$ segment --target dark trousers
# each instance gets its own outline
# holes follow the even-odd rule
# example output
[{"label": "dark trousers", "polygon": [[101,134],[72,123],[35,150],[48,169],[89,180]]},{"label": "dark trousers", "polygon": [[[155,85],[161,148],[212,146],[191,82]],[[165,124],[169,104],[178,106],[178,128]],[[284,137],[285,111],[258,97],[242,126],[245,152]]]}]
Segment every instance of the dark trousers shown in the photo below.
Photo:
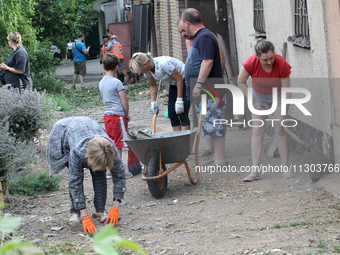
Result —
[{"label": "dark trousers", "polygon": [[[103,212],[105,211],[105,207],[107,195],[107,185],[106,172],[105,170],[92,172],[94,171],[90,170],[90,172],[92,176],[92,180],[94,192],[94,205],[97,213],[98,212]],[[79,210],[76,210],[74,206],[73,199],[70,193],[71,205],[70,214],[74,213],[79,214]],[[86,208],[81,208],[84,209]]]}]

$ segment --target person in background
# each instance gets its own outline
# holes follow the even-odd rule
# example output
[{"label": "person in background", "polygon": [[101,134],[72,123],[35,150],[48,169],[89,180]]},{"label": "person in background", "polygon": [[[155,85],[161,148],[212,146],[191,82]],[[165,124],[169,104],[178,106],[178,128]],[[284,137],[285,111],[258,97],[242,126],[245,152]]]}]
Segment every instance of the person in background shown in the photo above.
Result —
[{"label": "person in background", "polygon": [[[113,54],[117,56],[119,59],[118,71],[123,72],[127,82],[129,80],[129,76],[124,68],[124,58],[122,44],[117,41],[117,37],[116,35],[112,35],[110,38],[110,43],[108,47],[105,49],[107,49],[111,50]],[[114,74],[115,77],[118,78],[118,75],[117,70]]]},{"label": "person in background", "polygon": [[103,36],[103,42],[104,42],[101,47],[100,60],[100,64],[102,64],[102,58],[103,58],[105,54],[110,53],[112,53],[112,48],[113,50],[112,44],[110,44],[110,36],[111,35],[107,34]]},{"label": "person in background", "polygon": [[[104,116],[105,130],[109,137],[114,141],[121,158],[122,156],[122,149],[124,146],[123,142],[122,142],[124,131],[126,131],[130,120],[129,113],[129,105],[127,97],[125,93],[123,83],[112,75],[117,71],[119,61],[118,57],[111,53],[108,53],[103,56],[102,64],[105,71],[105,75],[102,79],[99,84],[99,88],[101,95],[103,103],[105,106]],[[125,178],[130,178],[134,176],[129,172],[125,172]],[[110,173],[106,176],[110,179]]]},{"label": "person in background", "polygon": [[82,88],[85,88],[84,81],[84,77],[86,74],[86,57],[89,52],[90,47],[89,45],[86,49],[84,42],[83,44],[85,36],[83,34],[79,34],[77,39],[72,45],[72,49],[74,57],[73,61],[74,63],[74,67],[73,84],[72,88],[76,90],[76,82],[79,74],[79,78],[81,85]]},{"label": "person in background", "polygon": [[[282,56],[275,54],[274,45],[270,42],[266,40],[258,40],[255,44],[255,54],[249,57],[242,67],[238,77],[238,84],[247,99],[248,95],[248,89],[247,80],[251,75],[252,79],[252,88],[253,104],[255,109],[260,110],[269,109],[273,102],[272,88],[276,87],[278,90],[277,107],[273,114],[274,118],[282,120],[285,116],[281,116],[281,87],[290,87],[290,79],[291,67]],[[252,119],[260,120],[260,121],[253,121],[252,136],[251,146],[253,170],[243,181],[248,182],[260,179],[259,168],[263,145],[263,139],[266,127],[266,115],[257,115],[252,112]],[[278,123],[274,123],[274,128],[277,138],[279,151],[283,166],[288,166],[289,145],[289,141],[287,133],[281,129]],[[291,173],[284,173],[283,178],[291,178],[295,176]],[[290,93],[287,93],[287,98],[290,98]],[[261,127],[261,120],[264,123]],[[287,113],[288,111],[288,105],[287,103]]]},{"label": "person in background", "polygon": [[[66,167],[68,167],[68,186],[71,203],[69,224],[79,224],[81,215],[84,232],[95,233],[96,229],[92,221],[86,206],[83,184],[84,178],[84,168],[90,169],[94,191],[94,205],[100,222],[109,223],[116,225],[118,224],[119,206],[126,190],[125,186],[126,182],[124,172],[124,166],[114,142],[108,136],[103,128],[95,121],[86,117],[73,117],[60,120],[55,124],[49,136],[47,147],[46,155],[49,166],[49,170],[50,176],[59,172]],[[105,206],[107,195],[107,188],[106,171],[107,167],[111,171],[113,178],[113,193],[114,197],[108,216],[105,212]]]},{"label": "person in background", "polygon": [[2,78],[4,84],[10,84],[13,88],[17,88],[20,90],[25,89],[32,84],[29,78],[30,72],[30,65],[28,53],[22,45],[22,40],[21,35],[18,31],[13,31],[8,34],[7,38],[8,44],[13,50],[13,51],[6,61],[5,63],[0,63],[0,69],[4,71]]},{"label": "person in background", "polygon": [[66,47],[66,60],[68,60],[72,61],[73,59],[72,46],[72,42],[70,38],[69,40]]},{"label": "person in background", "polygon": [[144,75],[148,80],[150,85],[151,103],[151,108],[154,114],[158,114],[158,105],[156,104],[156,100],[158,89],[156,80],[160,80],[164,82],[164,84],[169,85],[168,113],[173,131],[190,130],[190,121],[188,116],[190,105],[190,101],[187,100],[186,89],[185,83],[183,79],[184,73],[184,63],[176,59],[166,56],[151,58],[150,54],[146,54],[141,52],[133,53],[129,66],[131,71],[135,73],[144,73]]}]

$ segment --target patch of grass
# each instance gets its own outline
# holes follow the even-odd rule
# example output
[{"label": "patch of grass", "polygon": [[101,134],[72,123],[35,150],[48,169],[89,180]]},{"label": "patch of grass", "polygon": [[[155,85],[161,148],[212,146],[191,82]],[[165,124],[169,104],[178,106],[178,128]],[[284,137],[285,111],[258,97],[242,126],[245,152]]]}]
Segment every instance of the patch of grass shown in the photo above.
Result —
[{"label": "patch of grass", "polygon": [[53,97],[57,99],[62,105],[58,105],[61,106],[65,105],[63,106],[69,105],[66,110],[76,109],[78,108],[87,109],[100,106],[104,106],[103,105],[100,92],[98,87],[93,87],[86,89],[82,89],[82,88],[74,90],[75,89],[63,89],[61,93],[59,94],[54,94]]},{"label": "patch of grass", "polygon": [[306,221],[301,221],[300,225],[305,226],[310,225],[313,223]]},{"label": "patch of grass", "polygon": [[333,249],[335,249],[331,252],[336,253],[340,253],[340,246],[333,246]]},{"label": "patch of grass", "polygon": [[280,228],[284,227],[279,224],[275,224],[274,229],[282,229]]},{"label": "patch of grass", "polygon": [[125,87],[125,92],[129,97],[129,101],[136,101],[140,100],[149,99],[150,97],[150,88],[149,83],[145,82],[142,84],[138,84],[132,85],[126,88]]},{"label": "patch of grass", "polygon": [[73,106],[68,103],[67,100],[63,94],[58,95],[54,95],[50,94],[48,96],[56,105],[57,110],[61,111],[65,111],[72,110],[73,108]]},{"label": "patch of grass", "polygon": [[295,227],[300,225],[300,223],[294,222],[295,223],[291,223],[290,222],[289,227]]},{"label": "patch of grass", "polygon": [[237,212],[238,215],[242,215],[243,214],[242,210],[241,212]]},{"label": "patch of grass", "polygon": [[15,174],[11,174],[9,186],[9,193],[16,195],[21,195],[36,196],[37,192],[41,191],[45,189],[48,191],[52,191],[56,190],[59,186],[58,182],[61,180],[59,177],[52,176],[54,177],[49,178],[48,173],[42,171],[32,172],[32,169],[26,169],[26,170],[19,172]]},{"label": "patch of grass", "polygon": [[327,248],[327,245],[323,242],[325,241],[320,240],[317,246],[319,248],[324,248],[322,249]]},{"label": "patch of grass", "polygon": [[258,229],[261,231],[266,230],[268,228],[266,227],[262,227]]}]

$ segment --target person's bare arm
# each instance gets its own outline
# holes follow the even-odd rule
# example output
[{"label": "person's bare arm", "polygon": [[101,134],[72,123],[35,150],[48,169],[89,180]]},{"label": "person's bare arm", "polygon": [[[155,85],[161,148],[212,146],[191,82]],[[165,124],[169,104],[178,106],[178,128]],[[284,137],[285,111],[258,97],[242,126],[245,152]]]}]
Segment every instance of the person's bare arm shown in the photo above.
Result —
[{"label": "person's bare arm", "polygon": [[189,53],[192,43],[192,40],[188,39],[186,39],[185,42],[187,50],[187,53]]},{"label": "person's bare arm", "polygon": [[119,95],[121,100],[124,111],[126,116],[128,120],[129,121],[130,121],[129,112],[129,105],[128,100],[126,94],[124,90],[122,90],[118,92]]},{"label": "person's bare arm", "polygon": [[198,100],[199,99],[201,98],[200,91],[199,87],[200,89],[202,86],[202,85],[208,76],[213,66],[213,59],[206,59],[201,62],[201,65],[199,73],[196,84],[195,83],[195,88],[194,88],[192,93],[194,98]]},{"label": "person's bare arm", "polygon": [[150,87],[151,102],[156,101],[158,89],[156,81],[153,77],[149,77],[151,78],[148,78],[148,80]]},{"label": "person's bare arm", "polygon": [[17,70],[12,67],[8,67],[6,64],[2,63],[1,62],[0,69],[9,71],[10,72],[17,74],[22,74],[25,72]]},{"label": "person's bare arm", "polygon": [[89,51],[90,46],[86,47],[88,48],[82,50],[85,55],[86,55],[90,52]]},{"label": "person's bare arm", "polygon": [[176,79],[177,83],[177,98],[182,98],[183,94],[183,78],[179,72],[178,73],[177,69],[174,69],[171,75],[172,78]]},{"label": "person's bare arm", "polygon": [[247,98],[248,88],[247,81],[250,75],[245,69],[243,65],[242,67],[238,77],[238,80],[237,80],[239,88],[241,89],[246,98]]}]

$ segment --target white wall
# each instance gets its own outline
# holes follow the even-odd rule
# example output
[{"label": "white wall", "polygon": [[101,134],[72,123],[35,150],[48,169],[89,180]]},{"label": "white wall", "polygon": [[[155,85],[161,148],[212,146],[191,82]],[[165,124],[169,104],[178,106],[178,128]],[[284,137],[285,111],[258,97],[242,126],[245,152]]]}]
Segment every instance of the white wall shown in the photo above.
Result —
[{"label": "white wall", "polygon": [[[294,106],[290,110],[289,114],[294,117],[327,134],[332,135],[330,127],[333,120],[332,90],[328,80],[329,76],[329,62],[327,54],[327,32],[325,28],[325,21],[323,0],[307,0],[311,45],[311,49],[307,49],[295,46],[288,42],[287,53],[287,62],[292,66],[291,83],[291,87],[302,87],[307,89],[312,93],[312,98],[309,103],[305,104],[306,108],[312,113],[313,117],[304,116],[302,112]],[[283,1],[273,0],[263,0],[267,39],[275,44],[275,50],[277,54],[282,54],[283,42],[287,42],[287,37],[293,35],[294,31],[294,0],[287,0]],[[249,35],[255,33],[253,26],[253,1],[245,0],[233,1],[238,57],[240,68],[244,62],[250,55],[254,54],[253,45],[255,40],[254,36]]]}]

